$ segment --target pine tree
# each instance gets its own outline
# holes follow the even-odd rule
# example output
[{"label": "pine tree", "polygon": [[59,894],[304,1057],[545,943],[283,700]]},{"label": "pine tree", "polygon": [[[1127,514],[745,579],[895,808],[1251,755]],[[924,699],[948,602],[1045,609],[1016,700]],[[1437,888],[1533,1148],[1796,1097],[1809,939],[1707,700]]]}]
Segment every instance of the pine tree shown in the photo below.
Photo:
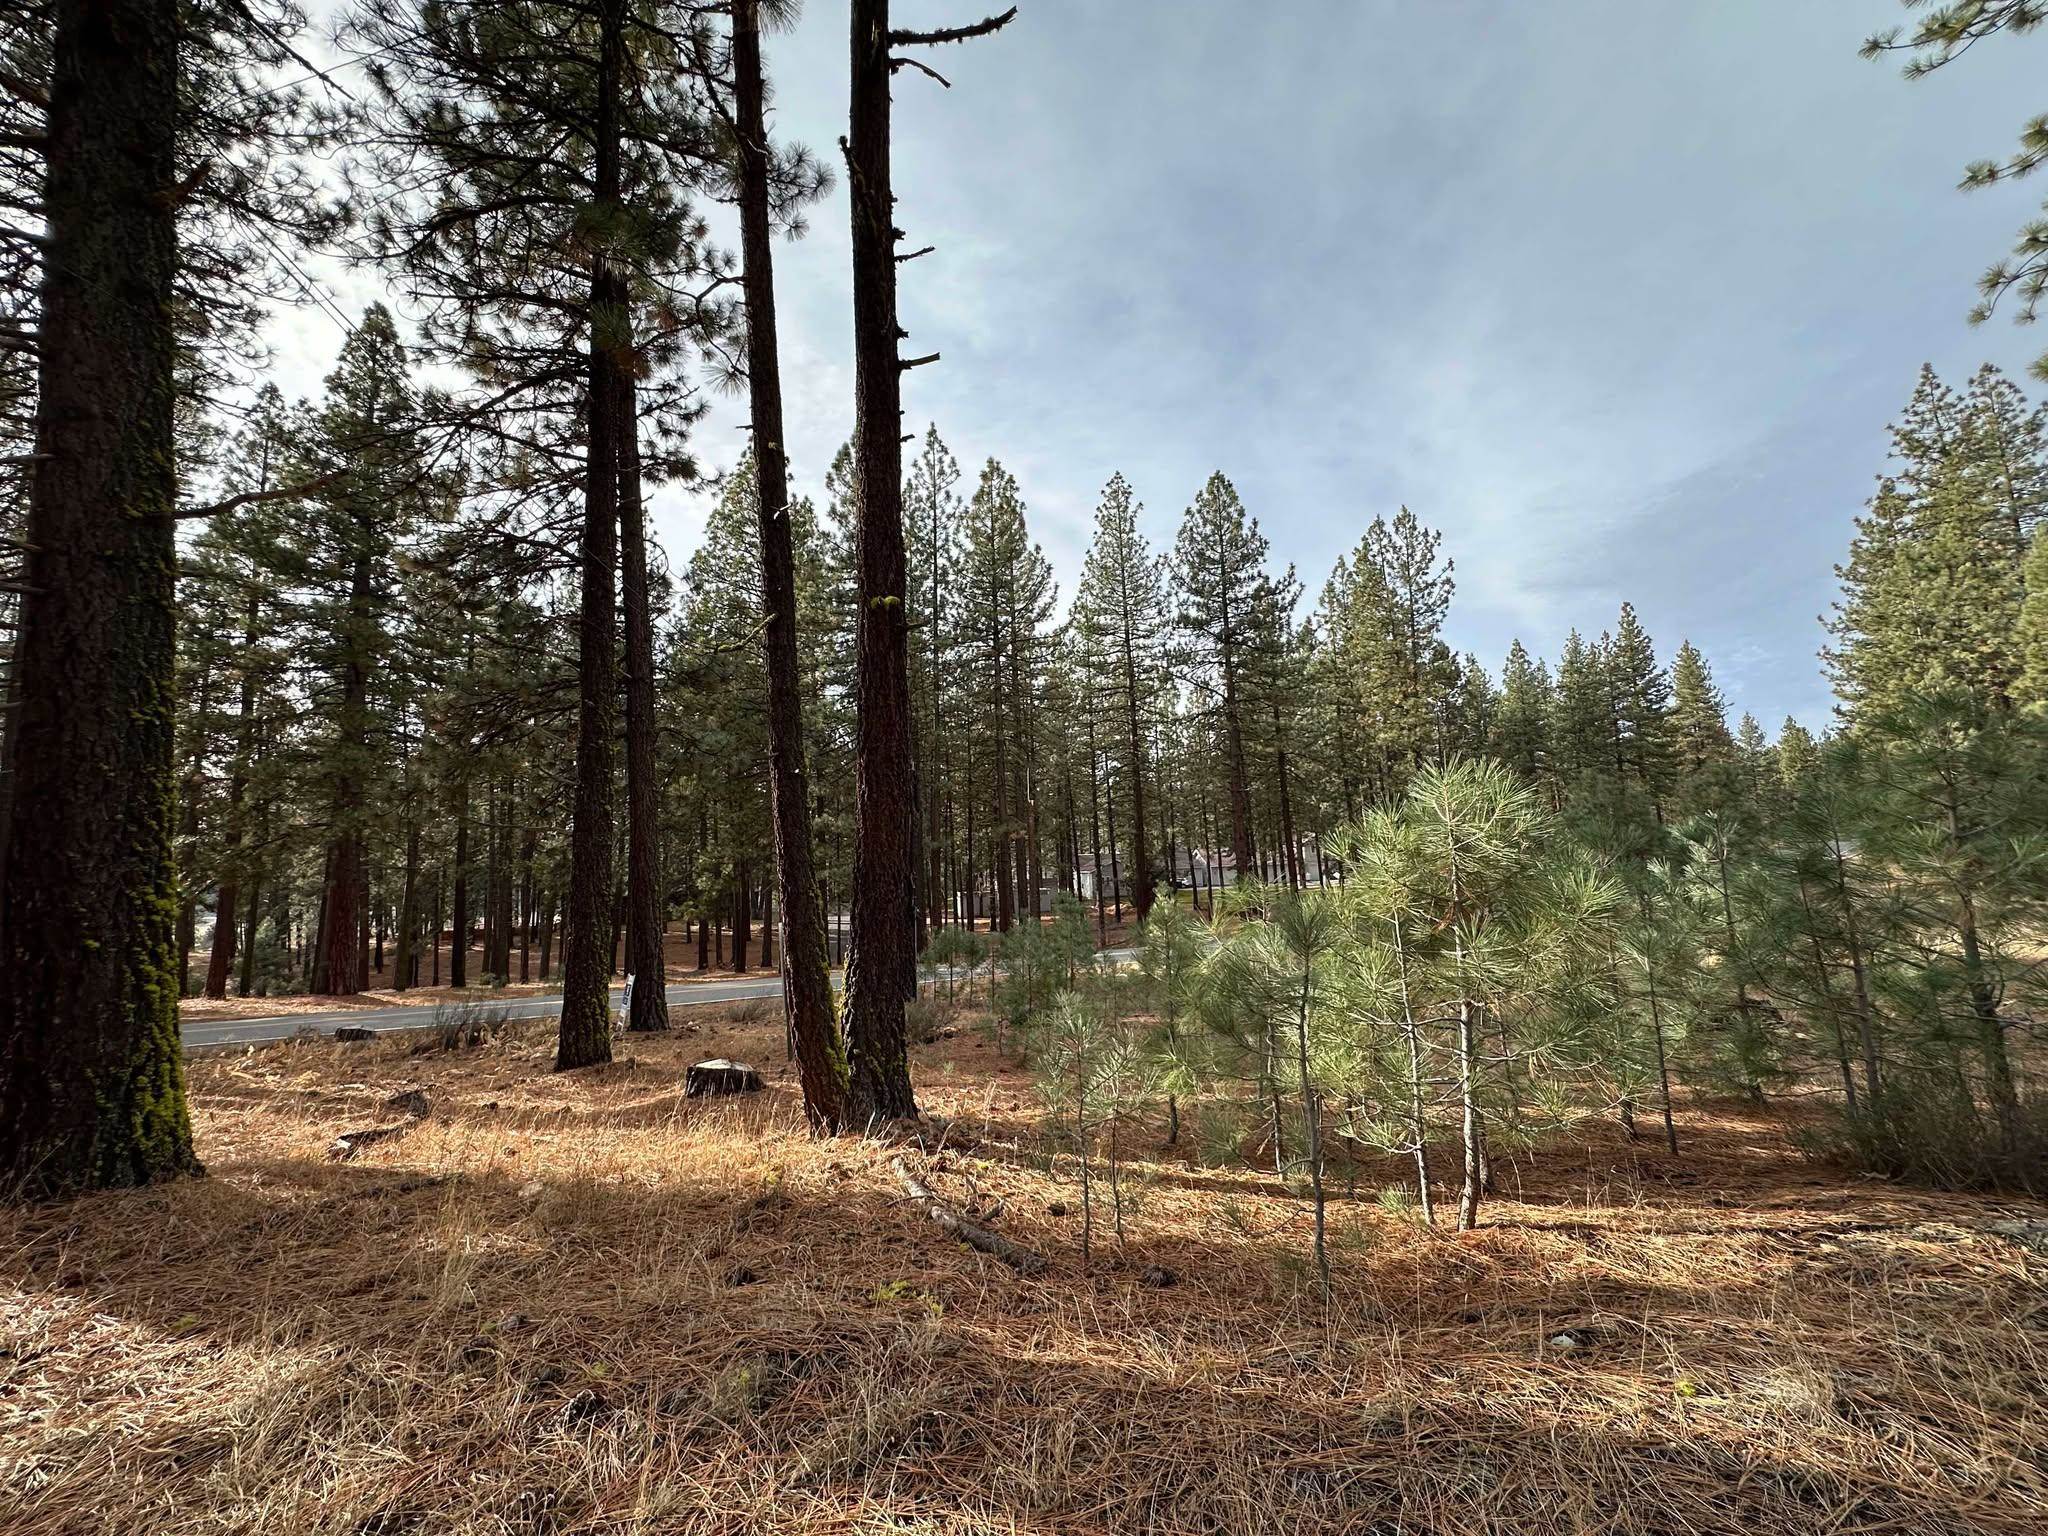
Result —
[{"label": "pine tree", "polygon": [[1235,881],[1250,879],[1257,863],[1249,755],[1250,711],[1244,692],[1246,670],[1260,612],[1272,608],[1272,578],[1265,568],[1270,548],[1255,519],[1247,514],[1232,483],[1219,472],[1212,475],[1183,517],[1171,565],[1181,643],[1203,690],[1205,711],[1214,719],[1222,750]]},{"label": "pine tree", "polygon": [[138,0],[55,0],[42,215],[47,230],[40,314],[36,474],[28,508],[29,588],[13,675],[12,804],[34,812],[11,815],[0,914],[0,1168],[24,1190],[42,1195],[141,1183],[198,1171],[184,1089],[178,1028],[172,842],[174,599],[177,123],[181,21],[171,8]]},{"label": "pine tree", "polygon": [[1776,754],[1764,730],[1752,714],[1745,712],[1738,725],[1735,737],[1735,763],[1737,779],[1745,798],[1753,804],[1763,804],[1767,781],[1776,773]]},{"label": "pine tree", "polygon": [[389,677],[400,552],[423,517],[433,490],[422,464],[409,362],[388,312],[374,305],[344,345],[318,416],[313,471],[333,478],[297,527],[295,558],[309,592],[302,653],[327,679],[317,750],[321,754],[326,848],[319,923],[310,975],[311,991],[332,995],[354,994],[368,983],[369,849],[384,831],[382,813],[392,799],[380,745],[391,737]]},{"label": "pine tree", "polygon": [[1154,555],[1136,523],[1141,509],[1120,473],[1107,483],[1098,506],[1096,532],[1082,569],[1070,619],[1079,639],[1079,656],[1090,675],[1091,695],[1113,726],[1120,779],[1129,787],[1130,871],[1138,920],[1143,923],[1150,911],[1156,877],[1147,804],[1149,712],[1157,693],[1167,619],[1165,563]]},{"label": "pine tree", "polygon": [[2026,592],[2015,627],[2014,644],[2019,675],[2013,688],[2016,703],[2037,706],[2048,702],[2048,530],[2036,529],[2023,572]]},{"label": "pine tree", "polygon": [[[2048,738],[2035,718],[2013,718],[1961,694],[1923,700],[1868,723],[1870,813],[1858,833],[1868,857],[1892,868],[1916,949],[1921,1015],[1914,1022],[1951,1067],[1956,1112],[1974,1117],[1980,1098],[1991,1107],[1991,1136],[2001,1167],[2027,1188],[2029,1160],[2039,1163],[2009,1036],[2015,1025],[2008,1002],[2016,983],[2033,969],[2031,934],[2047,908],[2037,870],[2048,847]],[[1961,1066],[1965,1051],[1978,1059],[1975,1073]]]},{"label": "pine tree", "polygon": [[1449,754],[1486,755],[1493,750],[1499,731],[1500,693],[1486,669],[1475,654],[1468,652],[1463,657],[1455,692],[1446,702],[1445,718],[1441,730]]},{"label": "pine tree", "polygon": [[994,459],[987,461],[967,510],[955,604],[961,637],[958,652],[974,695],[970,707],[978,760],[987,766],[978,786],[970,782],[966,796],[987,793],[975,821],[984,839],[994,922],[1005,933],[1022,917],[1035,916],[1034,857],[1037,809],[1035,710],[1045,658],[1045,633],[1053,611],[1054,591],[1049,563],[1029,536],[1024,502],[1015,478]]},{"label": "pine tree", "polygon": [[1586,643],[1575,628],[1568,634],[1557,668],[1553,715],[1549,727],[1558,777],[1568,789],[1583,776],[1612,770],[1614,764],[1612,710],[1605,664],[1599,649]]},{"label": "pine tree", "polygon": [[[2031,33],[2048,21],[2048,11],[2036,0],[1958,0],[1954,3],[1929,4],[1927,0],[1904,0],[1911,7],[1925,7],[1920,20],[1912,28],[1892,27],[1870,35],[1860,49],[1866,60],[1896,53],[1905,55],[1903,73],[1908,80],[1918,80],[1947,65],[1986,40],[2003,33],[2019,36]],[[2013,297],[2016,322],[2032,322],[2048,282],[2048,222],[2037,218],[2024,225],[2011,257],[1993,264],[1977,281],[1981,300],[1969,315],[1974,324],[1987,320],[2001,301]],[[2008,159],[1976,161],[1966,167],[1961,185],[1972,190],[2028,177],[2048,158],[2048,121],[2036,116],[2024,128],[2018,148]],[[2033,371],[2048,377],[2048,358],[2037,359]]]},{"label": "pine tree", "polygon": [[1683,809],[1704,809],[1726,801],[1735,790],[1732,773],[1736,745],[1726,723],[1726,706],[1705,658],[1688,640],[1676,652],[1671,673],[1672,701],[1668,731],[1675,769],[1674,796]]},{"label": "pine tree", "polygon": [[1440,636],[1454,588],[1451,562],[1439,556],[1441,534],[1423,527],[1404,504],[1392,522],[1377,518],[1369,527],[1362,547],[1363,557],[1377,569],[1388,600],[1386,646],[1391,696],[1383,703],[1385,743],[1393,757],[1413,769],[1444,758],[1441,703],[1456,688],[1457,663]]},{"label": "pine tree", "polygon": [[859,500],[858,537],[856,824],[853,880],[854,952],[848,968],[846,1013],[853,1117],[859,1123],[915,1113],[906,1059],[904,1008],[916,985],[917,901],[914,722],[909,694],[907,580],[901,505],[901,374],[908,367],[937,358],[902,359],[896,297],[899,230],[891,183],[891,85],[897,48],[967,40],[1000,29],[1015,9],[972,26],[922,33],[890,29],[888,0],[854,0],[851,10],[852,71],[849,133],[843,142],[851,194],[855,363],[855,459]]},{"label": "pine tree", "polygon": [[1631,605],[1624,601],[1614,633],[1602,646],[1602,665],[1609,698],[1608,718],[1614,775],[1618,781],[1631,781],[1659,812],[1669,791],[1672,751],[1670,729],[1671,685]]},{"label": "pine tree", "polygon": [[1346,820],[1356,820],[1368,803],[1382,800],[1391,793],[1394,776],[1381,706],[1390,689],[1384,676],[1391,603],[1382,574],[1362,546],[1340,557],[1324,585],[1313,625],[1312,687],[1322,725],[1320,750],[1325,774],[1335,782]]},{"label": "pine tree", "polygon": [[1968,398],[1959,397],[1923,368],[1913,399],[1892,433],[1896,472],[1885,477],[1858,527],[1847,563],[1838,568],[1844,591],[1829,626],[1834,644],[1823,654],[1848,721],[1884,714],[1917,699],[1962,690],[1992,707],[2007,707],[2019,672],[2013,638],[2023,593],[2023,541],[2032,528],[2048,460],[2041,457],[2039,426],[2022,414],[2003,380],[1981,373]]},{"label": "pine tree", "polygon": [[[634,423],[643,411],[674,433],[700,409],[682,397],[677,365],[683,343],[728,329],[730,310],[697,302],[707,262],[689,195],[725,173],[698,151],[705,138],[679,50],[685,29],[670,7],[628,5],[625,0],[417,10],[405,0],[361,0],[346,36],[364,55],[372,93],[349,120],[357,161],[398,193],[380,203],[357,239],[359,255],[396,262],[423,303],[422,342],[480,382],[457,419],[483,428],[515,500],[538,481],[581,496],[581,518],[570,541],[579,573],[577,749],[558,1066],[572,1068],[609,1059],[608,939],[613,906],[614,742],[621,668],[616,637],[621,510],[630,524],[639,486],[626,483],[643,452]],[[657,434],[654,458],[677,458]]]},{"label": "pine tree", "polygon": [[261,499],[299,473],[294,443],[312,435],[310,422],[294,422],[275,386],[265,386],[233,444],[223,489],[260,498],[212,518],[191,543],[183,567],[181,651],[210,644],[211,660],[180,663],[188,677],[202,667],[217,667],[221,674],[211,721],[196,706],[202,690],[181,684],[182,731],[200,738],[183,756],[225,764],[217,833],[210,859],[200,847],[188,847],[180,865],[189,890],[210,883],[215,889],[213,934],[203,991],[209,998],[224,998],[239,961],[239,993],[251,993],[265,873],[276,861],[253,833],[270,816],[277,791],[275,770],[266,749],[290,707],[283,694],[287,658],[294,646],[283,576],[285,537],[299,509],[281,500]]},{"label": "pine tree", "polygon": [[[1820,751],[1819,745],[1810,731],[1789,715],[1781,725],[1773,756],[1776,775],[1784,793],[1797,796],[1807,784],[1818,767]],[[1776,795],[1759,795],[1759,806],[1768,809],[1776,799]]]},{"label": "pine tree", "polygon": [[957,491],[960,467],[934,426],[930,426],[905,482],[904,509],[908,544],[907,583],[917,642],[911,652],[911,681],[919,748],[919,784],[922,797],[926,927],[935,929],[946,921],[950,837],[946,820],[956,762],[945,721],[966,704],[949,660],[958,623],[953,588],[961,580],[963,505]]},{"label": "pine tree", "polygon": [[[1620,896],[1562,836],[1535,789],[1497,761],[1469,760],[1422,771],[1399,804],[1374,813],[1341,840],[1348,874],[1342,893],[1359,946],[1343,961],[1359,989],[1353,1014],[1376,1022],[1354,1058],[1354,1092],[1409,1105],[1413,1121],[1436,1113],[1436,1072],[1425,1063],[1445,1059],[1462,1165],[1458,1226],[1473,1227],[1486,1185],[1490,1137],[1527,1134],[1510,1089],[1517,1067],[1543,1061],[1562,1087],[1604,1074],[1596,1037],[1586,1022],[1607,1010],[1609,934]],[[1406,1132],[1418,1148],[1428,1139],[1418,1127]],[[1379,1084],[1390,1068],[1398,1087]]]},{"label": "pine tree", "polygon": [[784,1004],[788,1037],[798,1058],[807,1117],[815,1128],[838,1131],[844,1121],[847,1067],[833,1007],[823,904],[817,879],[805,758],[797,563],[789,508],[771,237],[771,179],[777,164],[767,133],[758,0],[735,0],[732,17],[735,152],[738,161],[747,312],[748,374],[754,445],[756,527],[759,551],[770,795],[783,943]]},{"label": "pine tree", "polygon": [[1531,782],[1549,785],[1555,806],[1555,764],[1551,733],[1557,705],[1549,674],[1541,660],[1532,660],[1519,638],[1512,642],[1506,659],[1490,751]]}]

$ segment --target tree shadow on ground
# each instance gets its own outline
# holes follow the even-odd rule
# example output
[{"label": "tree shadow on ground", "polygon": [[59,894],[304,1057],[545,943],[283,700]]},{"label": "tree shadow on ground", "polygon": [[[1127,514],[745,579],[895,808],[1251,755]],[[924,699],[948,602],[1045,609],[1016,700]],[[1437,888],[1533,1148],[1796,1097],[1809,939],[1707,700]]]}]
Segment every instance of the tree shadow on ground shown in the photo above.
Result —
[{"label": "tree shadow on ground", "polygon": [[[0,1215],[0,1406],[16,1427],[0,1477],[11,1532],[252,1530],[341,1532],[884,1529],[885,1517],[952,1531],[1814,1531],[2022,1531],[2048,1510],[2033,1423],[2005,1361],[2041,1303],[2025,1258],[1978,1242],[1954,1253],[1798,1249],[1759,1229],[1626,1230],[1635,1202],[1555,1225],[1571,1183],[1559,1150],[1550,1209],[1460,1239],[1421,1232],[1354,1203],[1336,1215],[1337,1296],[1325,1314],[1307,1264],[1304,1207],[1272,1181],[1174,1179],[1139,1190],[1130,1239],[1081,1266],[1072,1186],[1001,1145],[911,1154],[961,1203],[1007,1202],[1001,1228],[1052,1261],[1030,1278],[955,1244],[892,1185],[887,1145],[809,1141],[788,1083],[732,1103],[680,1101],[678,1065],[648,1046],[643,1063],[557,1078],[526,1057],[394,1060],[309,1099],[297,1077],[318,1054],[285,1059],[268,1099],[257,1072],[210,1071],[197,1085],[213,1178]],[[328,1162],[318,1149],[387,1091],[418,1080],[435,1102],[428,1120],[355,1162]]]}]

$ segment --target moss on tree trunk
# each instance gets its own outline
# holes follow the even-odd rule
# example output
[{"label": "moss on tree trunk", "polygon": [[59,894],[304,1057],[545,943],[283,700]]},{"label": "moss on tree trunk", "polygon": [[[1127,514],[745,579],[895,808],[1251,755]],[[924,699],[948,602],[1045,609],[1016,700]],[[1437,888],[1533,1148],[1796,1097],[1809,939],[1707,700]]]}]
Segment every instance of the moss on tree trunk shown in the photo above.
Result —
[{"label": "moss on tree trunk", "polygon": [[45,205],[50,239],[43,292],[36,477],[27,532],[32,551],[18,662],[15,817],[0,922],[0,1166],[29,1194],[59,1195],[198,1172],[184,1089],[178,1034],[177,883],[172,859],[175,473],[173,450],[174,117],[177,68],[176,9],[144,0],[56,0]]}]

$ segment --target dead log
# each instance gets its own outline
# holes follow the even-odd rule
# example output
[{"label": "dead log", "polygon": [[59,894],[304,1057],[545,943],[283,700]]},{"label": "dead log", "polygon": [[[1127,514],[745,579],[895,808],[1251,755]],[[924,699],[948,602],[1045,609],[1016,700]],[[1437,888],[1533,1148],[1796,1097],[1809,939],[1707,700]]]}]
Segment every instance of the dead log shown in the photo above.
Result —
[{"label": "dead log", "polygon": [[993,1230],[968,1220],[911,1173],[904,1159],[897,1157],[891,1165],[907,1195],[920,1204],[925,1214],[950,1234],[977,1250],[1001,1261],[1027,1275],[1034,1275],[1046,1269],[1047,1261],[1043,1256],[1014,1242]]},{"label": "dead log", "polygon": [[397,1125],[367,1128],[342,1134],[329,1146],[328,1155],[333,1160],[347,1160],[366,1147],[403,1134],[412,1129],[417,1120]]}]

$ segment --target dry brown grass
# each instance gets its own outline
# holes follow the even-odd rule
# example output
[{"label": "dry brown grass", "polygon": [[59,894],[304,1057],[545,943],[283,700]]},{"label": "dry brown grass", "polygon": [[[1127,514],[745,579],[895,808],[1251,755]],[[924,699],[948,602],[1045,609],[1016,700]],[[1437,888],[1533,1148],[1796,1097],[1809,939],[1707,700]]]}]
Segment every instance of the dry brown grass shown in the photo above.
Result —
[{"label": "dry brown grass", "polygon": [[[1513,1173],[1484,1230],[1459,1238],[1423,1231],[1361,1199],[1336,1211],[1339,1303],[1326,1320],[1311,1296],[1302,1208],[1265,1177],[1165,1160],[1142,1164],[1128,1248],[1081,1270],[1069,1170],[1048,1171],[1031,1129],[1029,1083],[966,1031],[919,1051],[921,1097],[950,1118],[952,1146],[919,1160],[940,1187],[1054,1261],[1030,1280],[955,1244],[899,1198],[882,1144],[806,1137],[774,1020],[740,1028],[706,1010],[668,1039],[628,1039],[612,1068],[560,1078],[548,1072],[548,1026],[518,1026],[478,1052],[412,1055],[407,1041],[290,1043],[199,1057],[191,1071],[207,1180],[0,1215],[0,1530],[30,1533],[172,1533],[1179,1532],[2029,1532],[2048,1521],[2048,1262],[1977,1226],[2035,1208],[1862,1185],[1800,1163],[1770,1122],[1695,1110],[1677,1164],[1602,1132],[1558,1143]],[[747,1056],[771,1071],[771,1091],[737,1103],[681,1100],[682,1066],[715,1053]],[[383,1100],[413,1087],[433,1100],[425,1122],[343,1164],[324,1157],[338,1132],[396,1119]],[[1169,1289],[1142,1282],[1152,1264],[1179,1276]]]}]

